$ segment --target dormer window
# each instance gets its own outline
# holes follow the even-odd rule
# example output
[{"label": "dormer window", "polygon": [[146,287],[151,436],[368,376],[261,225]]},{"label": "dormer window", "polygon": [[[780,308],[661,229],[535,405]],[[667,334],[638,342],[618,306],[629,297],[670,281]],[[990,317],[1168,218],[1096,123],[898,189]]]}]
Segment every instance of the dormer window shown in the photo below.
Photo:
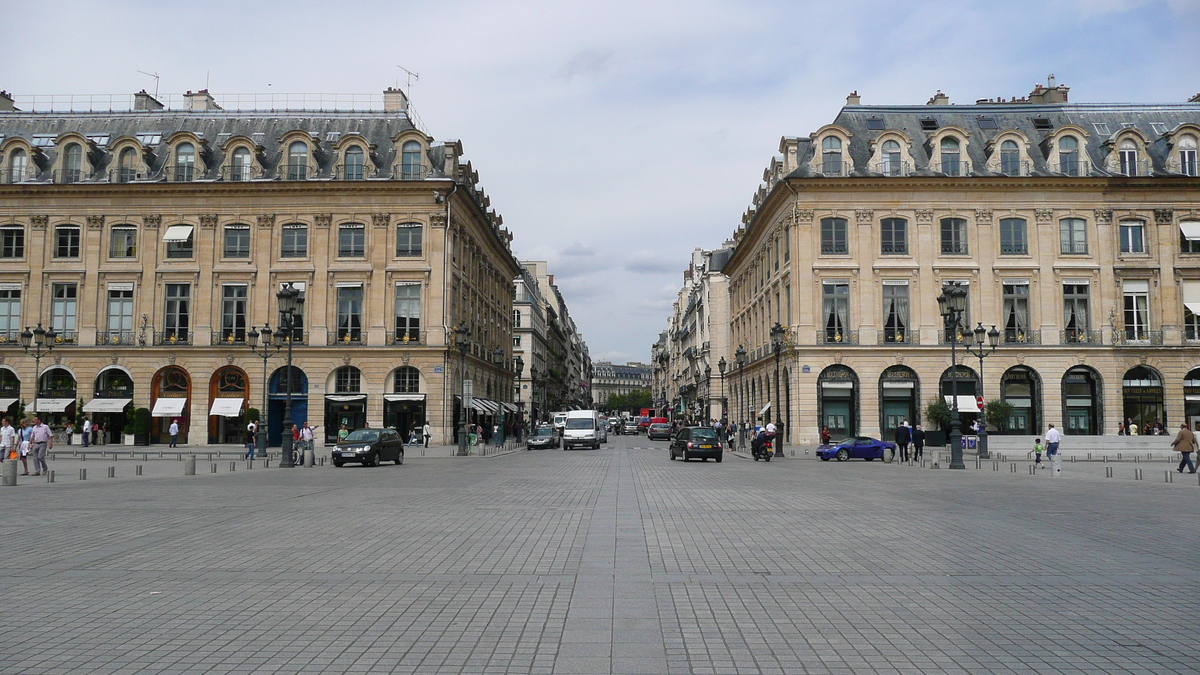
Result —
[{"label": "dormer window", "polygon": [[294,141],[288,146],[287,180],[306,180],[307,176],[309,148],[307,144],[302,141]]},{"label": "dormer window", "polygon": [[136,151],[132,148],[125,148],[120,153],[118,161],[118,182],[125,183],[135,180],[137,176],[136,167]]},{"label": "dormer window", "polygon": [[250,180],[252,176],[253,160],[249,149],[241,145],[233,151],[231,159],[230,179],[234,181],[246,181]]},{"label": "dormer window", "polygon": [[75,183],[82,179],[82,146],[77,143],[72,143],[67,145],[64,151],[63,171],[62,180],[63,183]]},{"label": "dormer window", "polygon": [[1010,176],[1020,176],[1020,153],[1018,144],[1012,140],[1007,140],[1002,142],[1000,151],[1001,169],[1001,173]]},{"label": "dormer window", "polygon": [[194,180],[195,162],[195,148],[193,144],[188,142],[184,142],[179,144],[176,148],[175,153],[175,171],[174,180],[177,182],[188,182]]},{"label": "dormer window", "polygon": [[958,139],[954,137],[944,137],[940,143],[940,156],[941,172],[949,176],[959,176],[962,172],[961,162],[960,143]]},{"label": "dormer window", "polygon": [[1197,139],[1193,136],[1183,136],[1180,140],[1178,145],[1179,149],[1180,172],[1189,176],[1195,176],[1199,175],[1197,169]]},{"label": "dormer window", "polygon": [[348,148],[345,153],[345,180],[363,180],[364,176],[364,153],[361,147],[355,145]]},{"label": "dormer window", "polygon": [[1120,165],[1120,173],[1129,176],[1137,176],[1138,152],[1136,143],[1130,139],[1126,139],[1120,144],[1118,153]]},{"label": "dormer window", "polygon": [[1073,136],[1064,136],[1058,140],[1059,164],[1059,171],[1068,176],[1080,176],[1079,148],[1079,143],[1077,138]]},{"label": "dormer window", "polygon": [[842,175],[842,143],[841,139],[834,136],[828,136],[822,140],[822,173],[835,176]]},{"label": "dormer window", "polygon": [[24,149],[19,148],[11,152],[9,157],[8,172],[8,183],[18,183],[25,180],[28,163],[28,156]]},{"label": "dormer window", "polygon": [[422,178],[421,144],[416,141],[406,141],[402,147],[402,153],[401,178],[404,180],[418,180]]},{"label": "dormer window", "polygon": [[902,170],[901,151],[899,143],[893,140],[883,142],[881,156],[881,172],[889,176],[898,176],[902,175]]}]

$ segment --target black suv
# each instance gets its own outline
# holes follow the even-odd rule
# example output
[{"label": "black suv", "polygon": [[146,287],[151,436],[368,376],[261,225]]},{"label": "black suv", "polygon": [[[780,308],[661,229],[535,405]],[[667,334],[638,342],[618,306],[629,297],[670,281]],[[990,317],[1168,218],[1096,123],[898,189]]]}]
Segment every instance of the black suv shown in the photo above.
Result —
[{"label": "black suv", "polygon": [[358,462],[365,466],[379,466],[382,461],[393,461],[398,465],[404,462],[404,442],[400,434],[391,429],[358,429],[349,433],[345,440],[338,443],[332,451],[332,461],[335,467],[341,467],[347,462]]}]

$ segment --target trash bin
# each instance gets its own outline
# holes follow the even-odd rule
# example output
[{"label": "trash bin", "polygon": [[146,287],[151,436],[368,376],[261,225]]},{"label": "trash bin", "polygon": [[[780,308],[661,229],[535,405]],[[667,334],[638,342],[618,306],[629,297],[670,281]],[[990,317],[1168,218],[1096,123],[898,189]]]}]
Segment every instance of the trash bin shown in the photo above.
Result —
[{"label": "trash bin", "polygon": [[963,445],[964,449],[969,449],[974,450],[978,449],[979,437],[975,435],[968,435],[963,437]]}]

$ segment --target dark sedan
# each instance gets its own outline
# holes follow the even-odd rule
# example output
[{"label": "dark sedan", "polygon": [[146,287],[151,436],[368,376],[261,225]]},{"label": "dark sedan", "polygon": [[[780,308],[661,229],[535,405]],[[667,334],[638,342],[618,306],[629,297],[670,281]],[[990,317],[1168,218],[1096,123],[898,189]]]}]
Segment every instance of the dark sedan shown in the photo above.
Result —
[{"label": "dark sedan", "polygon": [[695,458],[699,458],[706,462],[710,457],[717,462],[722,462],[723,450],[715,431],[711,428],[705,427],[688,427],[678,431],[671,441],[670,450],[670,459],[674,461],[678,455],[685,461]]},{"label": "dark sedan", "polygon": [[895,454],[896,448],[895,443],[880,440],[867,437],[852,437],[835,444],[819,446],[816,453],[824,462],[834,458],[838,461],[845,461],[852,458],[863,459],[870,461],[877,458],[882,459],[886,449]]},{"label": "dark sedan", "polygon": [[389,429],[359,429],[350,432],[344,441],[338,443],[332,451],[332,461],[335,467],[341,467],[347,462],[358,462],[365,466],[379,466],[382,461],[393,461],[398,465],[404,462],[404,441],[396,431]]},{"label": "dark sedan", "polygon": [[556,448],[560,445],[557,432],[552,426],[543,426],[539,427],[528,436],[526,445],[528,450],[551,448]]}]

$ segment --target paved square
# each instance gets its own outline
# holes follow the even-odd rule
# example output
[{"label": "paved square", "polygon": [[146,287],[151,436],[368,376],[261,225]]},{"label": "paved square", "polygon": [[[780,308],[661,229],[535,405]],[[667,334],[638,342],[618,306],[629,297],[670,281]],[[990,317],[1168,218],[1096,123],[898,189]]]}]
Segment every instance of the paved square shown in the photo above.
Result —
[{"label": "paved square", "polygon": [[113,462],[88,461],[89,481],[75,479],[78,462],[56,461],[58,481],[1,488],[3,562],[8,572],[0,623],[8,644],[0,673],[986,673],[1196,673],[1200,606],[1196,577],[1200,537],[1195,527],[1200,488],[1188,474],[1164,484],[1165,463],[1143,464],[1148,480],[1108,480],[1091,464],[1061,478],[988,470],[949,471],[866,462],[826,463],[804,458],[758,464],[729,454],[722,463],[668,461],[664,443],[614,436],[603,451],[537,451],[482,458],[410,459],[402,466],[241,470],[182,477],[182,463],[163,459],[135,478],[131,460],[118,461],[118,479],[99,478]]}]

